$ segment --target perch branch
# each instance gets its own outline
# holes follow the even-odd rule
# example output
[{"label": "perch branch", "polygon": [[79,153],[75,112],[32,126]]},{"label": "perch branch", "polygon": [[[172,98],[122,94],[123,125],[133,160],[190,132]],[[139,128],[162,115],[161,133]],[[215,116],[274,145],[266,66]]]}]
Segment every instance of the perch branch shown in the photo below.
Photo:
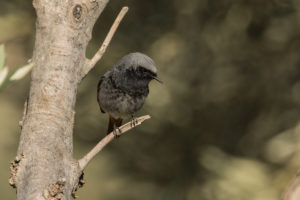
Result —
[{"label": "perch branch", "polygon": [[[108,144],[115,138],[115,137],[112,131],[105,137],[88,153],[82,158],[78,161],[79,163],[80,169],[83,170],[92,159]],[[135,119],[136,121],[135,126],[132,126],[132,122],[129,122],[120,127],[119,128],[120,132],[119,135],[121,135],[130,130],[138,125],[139,125],[144,121],[151,118],[150,115],[146,115]]]},{"label": "perch branch", "polygon": [[82,77],[85,77],[86,75],[95,65],[102,57],[106,50],[120,23],[127,12],[128,11],[128,7],[123,7],[119,13],[113,24],[110,29],[106,37],[101,46],[94,56],[89,60],[87,60],[87,63],[84,68]]}]

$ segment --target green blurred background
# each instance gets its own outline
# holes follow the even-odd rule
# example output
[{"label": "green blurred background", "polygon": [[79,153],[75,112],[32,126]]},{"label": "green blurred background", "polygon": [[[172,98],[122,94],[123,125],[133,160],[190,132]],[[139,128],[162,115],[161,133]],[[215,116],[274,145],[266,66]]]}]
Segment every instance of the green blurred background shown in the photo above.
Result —
[{"label": "green blurred background", "polygon": [[[110,2],[95,26],[92,39],[86,56],[91,57],[100,45],[119,11],[125,5],[129,6],[130,10],[121,24],[104,57],[83,81],[79,89],[76,107],[76,118],[74,138],[74,157],[79,158],[91,149],[105,134],[108,118],[99,111],[96,99],[96,85],[101,75],[124,55],[130,52],[138,51],[146,53],[156,61],[164,85],[152,82],[150,86],[150,94],[143,108],[136,116],[150,114],[153,118],[107,146],[85,170],[86,185],[77,192],[79,199],[134,200],[166,199],[181,200],[279,200],[281,193],[292,178],[300,165],[300,67],[300,0],[159,0],[145,1],[133,0],[119,1],[115,0]],[[24,102],[28,94],[30,81],[30,75],[26,78],[10,84],[0,92],[0,191],[2,199],[16,199],[15,191],[8,186],[9,170],[9,161],[15,157],[20,131],[18,123],[22,116]],[[34,41],[34,28],[35,14],[30,1],[16,0],[0,0],[0,43],[6,44],[7,64],[11,70],[23,65],[31,58]]]}]

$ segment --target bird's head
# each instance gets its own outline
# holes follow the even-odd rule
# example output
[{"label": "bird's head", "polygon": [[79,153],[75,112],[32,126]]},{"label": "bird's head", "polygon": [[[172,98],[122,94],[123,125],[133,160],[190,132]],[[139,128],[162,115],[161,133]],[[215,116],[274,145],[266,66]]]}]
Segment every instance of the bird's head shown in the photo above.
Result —
[{"label": "bird's head", "polygon": [[161,83],[163,82],[158,78],[157,73],[157,69],[154,61],[148,56],[144,54],[137,52],[135,53],[131,53],[123,57],[120,61],[118,65],[123,67],[127,72],[136,78],[142,80],[149,81],[149,82],[154,79],[155,80]]}]

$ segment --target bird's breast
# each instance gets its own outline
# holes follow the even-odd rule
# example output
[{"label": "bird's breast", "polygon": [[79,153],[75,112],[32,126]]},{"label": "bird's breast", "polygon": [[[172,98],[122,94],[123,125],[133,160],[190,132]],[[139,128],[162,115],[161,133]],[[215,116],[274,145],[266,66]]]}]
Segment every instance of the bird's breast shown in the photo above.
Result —
[{"label": "bird's breast", "polygon": [[132,79],[119,79],[113,76],[108,76],[110,77],[105,78],[101,84],[98,96],[101,109],[110,114],[114,117],[117,118],[121,117],[122,118],[132,115],[140,109],[143,105],[145,100],[148,95],[149,91],[148,85],[143,82],[135,81],[130,80]]},{"label": "bird's breast", "polygon": [[147,94],[143,94],[138,92],[134,93],[129,93],[119,89],[111,88],[108,90],[104,89],[100,91],[99,98],[99,102],[101,109],[110,114],[114,117],[117,118],[121,117],[122,118],[132,115],[140,109],[143,105],[147,96]]}]

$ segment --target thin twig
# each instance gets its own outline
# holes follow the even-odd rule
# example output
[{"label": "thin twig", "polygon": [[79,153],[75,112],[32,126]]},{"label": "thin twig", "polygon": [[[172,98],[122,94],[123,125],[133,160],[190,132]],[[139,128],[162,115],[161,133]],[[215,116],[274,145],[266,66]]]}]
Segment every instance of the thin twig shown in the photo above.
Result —
[{"label": "thin twig", "polygon": [[119,13],[113,24],[110,29],[104,41],[99,49],[93,57],[92,59],[88,60],[83,71],[83,78],[89,72],[102,57],[106,50],[114,34],[123,18],[127,12],[128,11],[128,7],[123,7]]},{"label": "thin twig", "polygon": [[[83,170],[92,159],[108,144],[115,138],[115,137],[112,131],[105,137],[88,153],[82,158],[78,161],[79,163],[80,169]],[[135,127],[139,125],[144,121],[151,118],[150,115],[146,115],[135,119],[135,126],[132,126],[132,122],[129,122],[120,127],[119,128],[118,135],[121,135]]]},{"label": "thin twig", "polygon": [[22,119],[23,120],[19,121],[19,125],[22,130],[23,126],[26,114],[27,114],[28,106],[28,104],[29,96],[28,96],[25,101],[24,103],[24,107]]}]

